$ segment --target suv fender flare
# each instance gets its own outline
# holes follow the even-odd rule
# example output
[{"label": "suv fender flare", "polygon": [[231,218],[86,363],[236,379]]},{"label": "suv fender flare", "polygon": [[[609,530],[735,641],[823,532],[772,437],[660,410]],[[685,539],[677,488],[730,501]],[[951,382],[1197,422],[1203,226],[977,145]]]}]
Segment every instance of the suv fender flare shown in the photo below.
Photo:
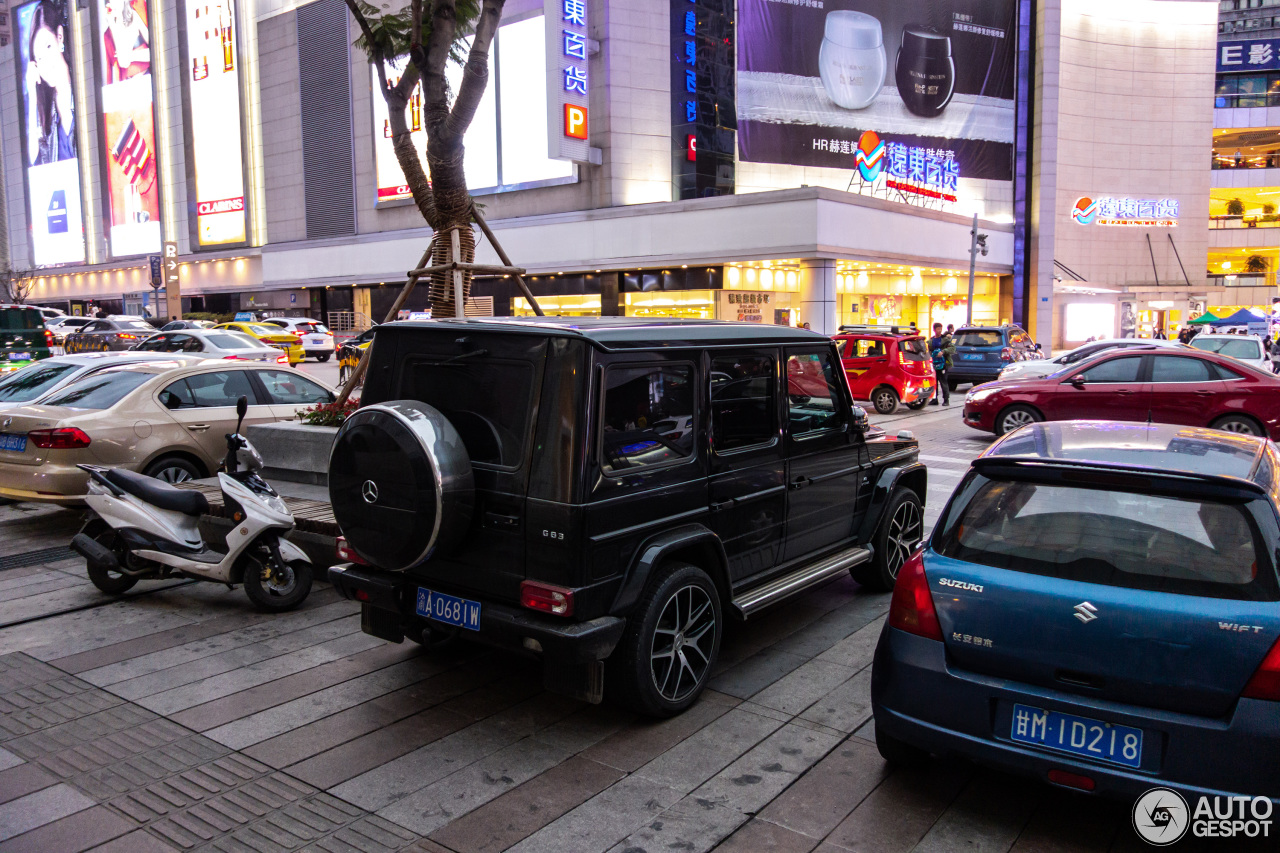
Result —
[{"label": "suv fender flare", "polygon": [[875,533],[882,519],[884,509],[896,489],[900,487],[909,488],[917,494],[923,507],[926,501],[927,485],[927,470],[924,464],[917,461],[905,465],[889,467],[882,471],[873,488],[870,504],[857,536],[858,542],[869,542]]},{"label": "suv fender flare", "polygon": [[639,599],[653,572],[667,559],[679,554],[687,561],[705,570],[719,589],[725,607],[732,597],[728,578],[727,559],[722,542],[711,530],[701,524],[688,524],[668,530],[645,541],[637,551],[630,569],[610,609],[611,614],[620,615],[631,609]]}]

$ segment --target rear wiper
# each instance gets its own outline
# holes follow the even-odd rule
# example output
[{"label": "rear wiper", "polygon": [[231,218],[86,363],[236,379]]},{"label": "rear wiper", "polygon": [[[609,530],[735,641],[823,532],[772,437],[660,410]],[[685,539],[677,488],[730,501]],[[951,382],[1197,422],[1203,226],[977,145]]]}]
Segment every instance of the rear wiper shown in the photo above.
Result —
[{"label": "rear wiper", "polygon": [[481,349],[475,350],[457,355],[437,363],[437,366],[444,366],[467,358],[489,354],[488,349]]}]

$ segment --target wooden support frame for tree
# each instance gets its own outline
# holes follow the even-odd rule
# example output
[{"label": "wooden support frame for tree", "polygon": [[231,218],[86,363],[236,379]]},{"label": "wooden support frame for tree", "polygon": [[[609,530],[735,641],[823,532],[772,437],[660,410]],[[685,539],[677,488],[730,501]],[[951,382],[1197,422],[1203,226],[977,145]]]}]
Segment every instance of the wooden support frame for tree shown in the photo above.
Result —
[{"label": "wooden support frame for tree", "polygon": [[[473,202],[471,215],[502,261],[501,265],[467,263],[457,260],[461,254],[458,228],[449,229],[450,251],[449,260],[442,264],[430,264],[436,240],[443,238],[443,233],[436,232],[416,267],[408,271],[405,284],[382,322],[387,323],[395,319],[420,279],[438,272],[453,272],[455,319],[465,319],[465,302],[462,283],[464,271],[512,276],[537,317],[545,315],[523,277],[526,269],[515,267]],[[345,403],[366,372],[372,346],[363,352],[357,365],[340,391],[336,401],[340,405]]]}]

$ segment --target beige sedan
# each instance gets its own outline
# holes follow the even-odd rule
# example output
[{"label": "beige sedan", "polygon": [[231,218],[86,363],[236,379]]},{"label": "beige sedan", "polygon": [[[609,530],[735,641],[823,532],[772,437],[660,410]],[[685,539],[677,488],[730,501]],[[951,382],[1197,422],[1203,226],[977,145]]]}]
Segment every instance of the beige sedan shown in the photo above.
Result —
[{"label": "beige sedan", "polygon": [[82,463],[125,468],[174,483],[213,475],[226,453],[225,435],[235,429],[237,399],[244,395],[249,402],[245,425],[287,420],[306,407],[335,399],[332,389],[285,366],[222,362],[179,360],[124,364],[102,370],[68,385],[37,403],[0,413],[0,497],[23,501],[79,503],[86,492],[86,474],[75,466]]}]

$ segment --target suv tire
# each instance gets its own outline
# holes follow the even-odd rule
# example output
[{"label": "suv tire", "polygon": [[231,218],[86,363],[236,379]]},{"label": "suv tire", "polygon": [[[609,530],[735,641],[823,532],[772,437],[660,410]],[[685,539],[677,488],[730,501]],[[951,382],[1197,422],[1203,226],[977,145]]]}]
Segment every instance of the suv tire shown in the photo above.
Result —
[{"label": "suv tire", "polygon": [[948,388],[951,393],[955,393],[960,385],[960,381],[955,379],[947,379]]},{"label": "suv tire", "polygon": [[889,764],[905,767],[919,766],[927,762],[929,758],[928,752],[884,733],[878,727],[875,732],[876,746],[881,755]]},{"label": "suv tire", "polygon": [[885,508],[879,527],[872,539],[874,554],[872,560],[853,567],[850,571],[851,577],[861,585],[875,591],[887,592],[893,589],[899,571],[923,538],[923,506],[915,492],[907,488],[899,488],[894,492]]},{"label": "suv tire", "polygon": [[717,659],[723,628],[722,611],[717,586],[702,569],[686,563],[672,562],[664,565],[650,582],[646,591],[627,620],[627,627],[618,646],[608,660],[609,676],[606,682],[615,700],[635,711],[652,717],[669,717],[680,713],[695,703],[705,687]]},{"label": "suv tire", "polygon": [[897,409],[899,402],[898,396],[894,389],[888,386],[881,386],[872,391],[871,397],[871,401],[875,409],[879,414],[884,415],[892,414]]}]

